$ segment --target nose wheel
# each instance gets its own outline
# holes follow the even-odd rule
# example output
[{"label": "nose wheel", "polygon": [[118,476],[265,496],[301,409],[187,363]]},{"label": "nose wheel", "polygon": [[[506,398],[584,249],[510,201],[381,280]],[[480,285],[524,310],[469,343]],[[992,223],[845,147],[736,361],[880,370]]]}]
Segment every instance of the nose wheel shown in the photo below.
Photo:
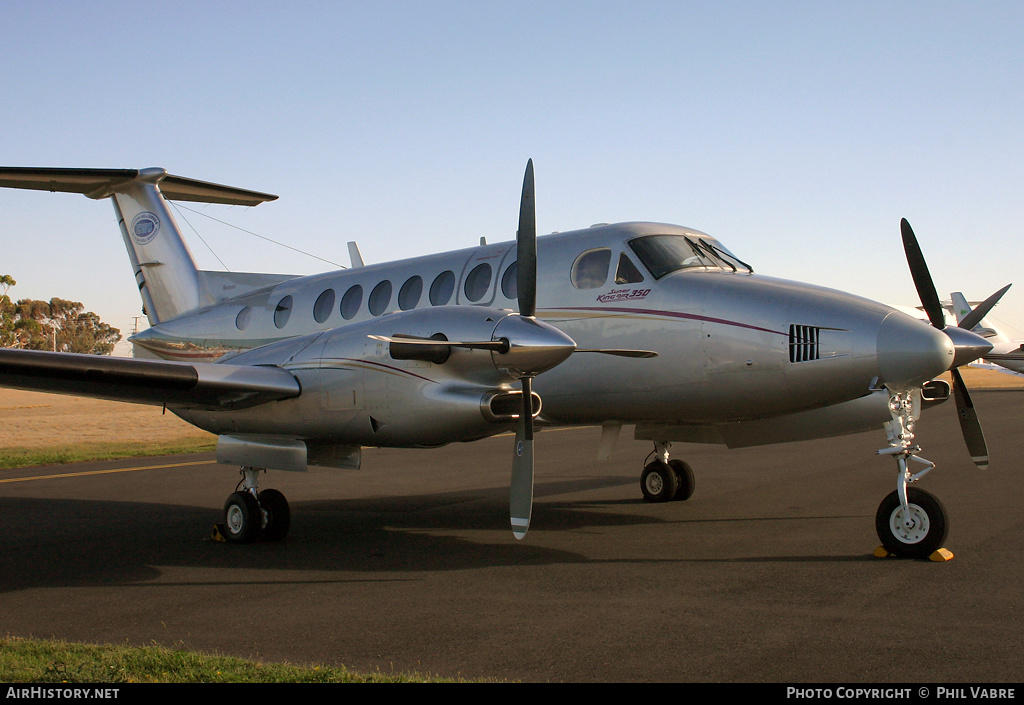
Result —
[{"label": "nose wheel", "polygon": [[938,499],[927,492],[916,488],[908,488],[907,493],[907,505],[902,505],[897,490],[890,493],[881,503],[876,514],[876,531],[884,549],[891,554],[902,557],[921,559],[928,558],[942,547],[948,533],[948,523],[945,511]]},{"label": "nose wheel", "polygon": [[274,489],[258,490],[258,476],[260,468],[243,467],[241,471],[243,478],[236,491],[229,496],[223,508],[223,524],[218,526],[221,536],[229,542],[236,543],[249,543],[255,541],[279,541],[285,538],[290,528],[290,509],[287,501],[282,493]]}]

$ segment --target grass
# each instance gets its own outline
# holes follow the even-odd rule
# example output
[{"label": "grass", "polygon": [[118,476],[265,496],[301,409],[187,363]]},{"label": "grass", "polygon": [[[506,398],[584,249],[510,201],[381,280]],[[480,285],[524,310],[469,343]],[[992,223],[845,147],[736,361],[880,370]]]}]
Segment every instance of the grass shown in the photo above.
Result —
[{"label": "grass", "polygon": [[85,443],[41,449],[33,448],[0,448],[0,469],[9,469],[47,465],[54,465],[99,460],[104,460],[157,455],[172,455],[215,451],[217,439],[197,437],[152,443],[130,443],[120,442],[98,443]]},{"label": "grass", "polygon": [[341,667],[272,664],[226,656],[205,654],[156,646],[141,647],[77,644],[63,642],[6,637],[0,639],[0,683],[104,683],[108,684],[149,683],[328,683],[455,682],[453,680],[415,674],[383,673],[360,674]]}]

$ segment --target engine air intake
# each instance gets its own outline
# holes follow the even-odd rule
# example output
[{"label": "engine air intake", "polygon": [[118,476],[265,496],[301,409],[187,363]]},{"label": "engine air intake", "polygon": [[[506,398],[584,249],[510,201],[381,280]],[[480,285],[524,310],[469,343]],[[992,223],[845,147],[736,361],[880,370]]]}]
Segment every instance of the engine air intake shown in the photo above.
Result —
[{"label": "engine air intake", "polygon": [[805,325],[791,324],[789,328],[789,355],[791,363],[811,361],[820,359],[820,349],[819,345],[820,333],[820,328]]}]

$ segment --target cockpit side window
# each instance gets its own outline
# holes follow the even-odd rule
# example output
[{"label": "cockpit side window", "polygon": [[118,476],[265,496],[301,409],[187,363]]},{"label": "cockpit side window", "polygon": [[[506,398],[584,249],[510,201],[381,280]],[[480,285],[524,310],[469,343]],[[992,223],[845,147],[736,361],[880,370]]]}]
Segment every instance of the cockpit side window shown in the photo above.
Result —
[{"label": "cockpit side window", "polygon": [[608,277],[611,258],[611,249],[602,248],[585,252],[578,256],[572,267],[571,274],[572,284],[578,289],[591,289],[600,287],[604,285]]},{"label": "cockpit side window", "polygon": [[632,261],[625,253],[621,253],[618,262],[615,279],[617,285],[629,283],[634,283],[643,281],[644,277]]}]

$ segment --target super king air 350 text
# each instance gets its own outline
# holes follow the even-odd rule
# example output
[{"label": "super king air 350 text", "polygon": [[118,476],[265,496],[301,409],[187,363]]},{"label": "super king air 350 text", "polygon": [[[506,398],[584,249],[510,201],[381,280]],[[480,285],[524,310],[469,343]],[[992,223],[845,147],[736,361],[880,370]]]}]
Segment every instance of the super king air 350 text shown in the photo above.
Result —
[{"label": "super king air 350 text", "polygon": [[0,349],[0,385],[160,405],[218,437],[218,461],[242,467],[242,481],[223,507],[225,532],[229,541],[280,540],[289,532],[290,509],[282,493],[257,486],[260,471],[358,467],[362,447],[434,447],[514,430],[509,516],[515,537],[525,536],[533,512],[533,426],[601,425],[606,449],[623,425],[635,426],[635,437],[653,441],[656,453],[639,478],[643,496],[651,502],[687,499],[694,490],[693,471],[669,452],[674,442],[713,442],[735,447],[825,437],[884,427],[897,469],[895,490],[880,504],[875,525],[884,548],[899,556],[926,557],[943,545],[948,525],[940,502],[912,485],[934,465],[920,456],[912,433],[922,407],[948,399],[951,386],[934,378],[950,369],[964,435],[976,465],[988,466],[986,443],[958,368],[990,351],[990,344],[970,331],[996,303],[994,295],[954,328],[947,325],[913,231],[903,220],[903,240],[911,270],[932,326],[873,301],[825,288],[762,276],[711,236],[686,227],[644,222],[607,225],[536,238],[533,162],[526,169],[516,241],[302,277],[198,270],[165,199],[248,205],[274,200],[276,196],[169,175],[162,169],[127,170],[0,168],[0,186],[80,193],[94,199],[111,198],[151,327],[131,339],[155,359],[125,359]]}]

